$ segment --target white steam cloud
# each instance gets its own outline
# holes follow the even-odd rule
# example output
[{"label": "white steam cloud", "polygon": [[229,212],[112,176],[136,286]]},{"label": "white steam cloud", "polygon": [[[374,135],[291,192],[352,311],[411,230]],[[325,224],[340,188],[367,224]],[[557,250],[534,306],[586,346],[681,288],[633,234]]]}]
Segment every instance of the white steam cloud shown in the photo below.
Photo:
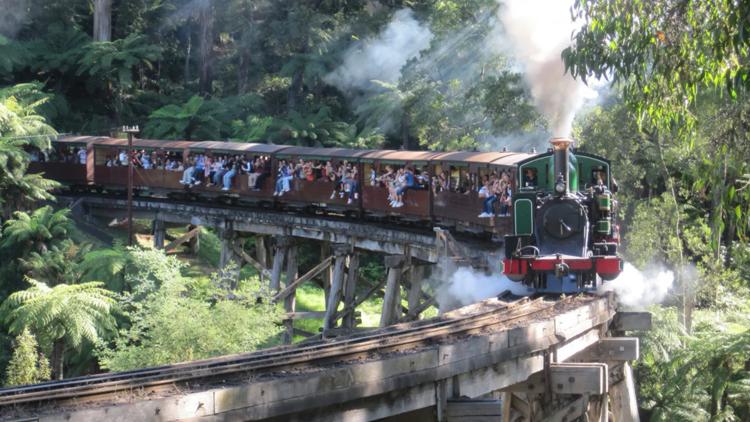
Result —
[{"label": "white steam cloud", "polygon": [[457,267],[450,265],[438,265],[440,269],[432,280],[438,280],[435,288],[436,298],[440,312],[445,312],[483,300],[497,295],[509,289],[514,295],[521,296],[528,295],[534,292],[521,283],[514,282],[501,274],[486,274],[475,270],[469,267]]},{"label": "white steam cloud", "polygon": [[325,82],[336,87],[345,92],[355,89],[362,90],[376,90],[380,88],[371,81],[376,80],[391,83],[397,82],[401,76],[401,69],[407,61],[415,57],[423,50],[429,47],[433,34],[427,26],[421,24],[414,18],[413,13],[410,9],[403,9],[396,12],[390,22],[380,34],[350,47],[345,54],[343,63],[332,72],[324,77]]},{"label": "white steam cloud", "polygon": [[498,15],[504,27],[504,35],[512,53],[523,67],[524,75],[530,87],[533,98],[538,109],[547,119],[553,136],[568,136],[577,110],[581,108],[585,99],[595,97],[596,93],[580,81],[574,79],[566,70],[560,53],[571,44],[571,37],[578,26],[572,21],[570,10],[571,2],[560,0],[497,0],[500,5]]},{"label": "white steam cloud", "polygon": [[650,305],[661,303],[667,296],[674,282],[674,273],[670,270],[662,268],[649,268],[642,272],[629,263],[625,263],[623,271],[616,279],[605,283],[600,287],[599,292],[615,291],[619,303],[629,308],[644,308]]},{"label": "white steam cloud", "polygon": [[0,35],[12,38],[16,35],[23,25],[30,11],[30,5],[28,0],[19,0],[15,1],[3,2],[3,12],[0,16]]}]

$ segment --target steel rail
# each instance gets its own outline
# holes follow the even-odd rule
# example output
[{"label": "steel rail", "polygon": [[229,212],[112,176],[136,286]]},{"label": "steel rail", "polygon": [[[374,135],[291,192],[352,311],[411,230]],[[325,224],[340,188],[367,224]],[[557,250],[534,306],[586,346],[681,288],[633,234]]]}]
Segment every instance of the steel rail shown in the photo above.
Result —
[{"label": "steel rail", "polygon": [[426,343],[437,337],[446,337],[483,329],[492,324],[505,324],[555,307],[573,299],[554,302],[545,302],[543,297],[535,300],[522,300],[500,307],[451,319],[428,320],[407,324],[405,328],[388,328],[331,342],[322,341],[302,348],[289,346],[243,355],[236,355],[133,371],[95,376],[4,390],[0,390],[0,406],[33,402],[62,400],[75,397],[98,396],[112,392],[160,386],[200,378],[213,378],[222,375],[260,371],[287,366],[294,366],[375,351],[384,351],[417,343]]}]

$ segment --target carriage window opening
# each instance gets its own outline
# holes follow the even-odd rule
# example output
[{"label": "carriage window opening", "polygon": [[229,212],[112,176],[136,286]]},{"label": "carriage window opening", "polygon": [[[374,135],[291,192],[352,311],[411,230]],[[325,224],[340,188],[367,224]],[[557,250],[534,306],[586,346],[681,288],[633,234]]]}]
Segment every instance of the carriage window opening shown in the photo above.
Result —
[{"label": "carriage window opening", "polygon": [[591,183],[593,186],[606,185],[607,180],[607,176],[606,172],[603,168],[599,167],[600,168],[594,168],[591,172]]},{"label": "carriage window opening", "polygon": [[537,169],[531,168],[525,168],[523,171],[522,187],[528,188],[532,188],[538,186],[537,173]]}]

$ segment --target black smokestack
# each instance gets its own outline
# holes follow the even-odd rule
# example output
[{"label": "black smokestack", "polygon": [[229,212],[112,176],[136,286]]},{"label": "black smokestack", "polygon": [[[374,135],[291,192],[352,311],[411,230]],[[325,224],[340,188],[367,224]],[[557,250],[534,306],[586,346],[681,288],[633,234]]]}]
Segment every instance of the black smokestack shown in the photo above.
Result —
[{"label": "black smokestack", "polygon": [[554,169],[554,179],[557,183],[558,178],[562,176],[565,186],[564,192],[557,192],[561,194],[569,192],[570,187],[569,176],[568,153],[569,148],[573,141],[567,138],[554,138],[549,141],[553,147]]}]

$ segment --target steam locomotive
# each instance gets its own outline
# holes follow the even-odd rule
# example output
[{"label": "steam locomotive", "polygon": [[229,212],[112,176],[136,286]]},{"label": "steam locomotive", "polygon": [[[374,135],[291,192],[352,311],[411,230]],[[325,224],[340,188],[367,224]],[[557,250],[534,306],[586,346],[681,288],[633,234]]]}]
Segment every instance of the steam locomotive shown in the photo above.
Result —
[{"label": "steam locomotive", "polygon": [[[261,157],[266,164],[256,186],[250,186],[246,175],[234,177],[229,190],[206,184],[187,186],[181,183],[182,172],[156,167],[134,169],[135,195],[161,197],[184,201],[219,203],[330,215],[338,217],[425,227],[439,227],[505,240],[503,273],[512,280],[525,284],[531,291],[552,292],[573,292],[595,289],[601,281],[614,279],[622,269],[622,261],[617,256],[619,232],[614,220],[616,186],[612,177],[609,160],[574,150],[569,139],[552,139],[552,149],[537,155],[512,152],[432,152],[300,147],[281,145],[207,141],[196,142],[135,139],[132,144],[136,150],[157,158],[168,157],[185,162],[192,157],[232,156],[247,159]],[[113,157],[126,154],[127,141],[119,138],[83,136],[68,136],[55,139],[50,157],[32,162],[28,171],[43,173],[74,191],[98,194],[122,194],[127,187],[128,166],[112,166]],[[284,196],[274,194],[277,173],[283,162],[295,162],[299,160],[336,165],[344,163],[357,168],[359,193],[348,200],[341,194],[334,194],[337,183],[326,177],[295,178]],[[493,176],[507,180],[512,187],[510,212],[477,216],[485,201],[478,192],[484,180]],[[372,177],[397,168],[408,168],[425,181],[407,190],[401,207],[388,206],[388,186]]]},{"label": "steam locomotive", "polygon": [[519,188],[513,200],[513,234],[505,235],[505,258],[503,262],[503,273],[512,280],[526,284],[531,289],[541,292],[574,292],[596,289],[602,280],[611,280],[617,277],[623,269],[623,262],[617,255],[619,240],[619,228],[613,220],[616,215],[613,194],[618,189],[611,175],[609,161],[594,155],[571,151],[571,139],[555,138],[550,141],[553,147],[546,153],[518,162]]}]

